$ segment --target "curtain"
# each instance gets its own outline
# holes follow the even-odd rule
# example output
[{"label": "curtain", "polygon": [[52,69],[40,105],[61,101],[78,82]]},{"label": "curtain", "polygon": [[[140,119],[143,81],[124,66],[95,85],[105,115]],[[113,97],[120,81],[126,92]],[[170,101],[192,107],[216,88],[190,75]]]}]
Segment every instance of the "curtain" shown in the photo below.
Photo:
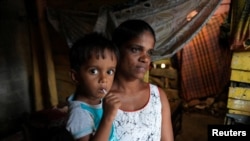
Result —
[{"label": "curtain", "polygon": [[234,51],[241,51],[250,50],[250,1],[248,0],[232,0],[231,5],[231,18],[230,22],[231,28],[231,41],[232,41],[231,45],[231,49]]},{"label": "curtain", "polygon": [[200,99],[208,97],[216,97],[221,94],[227,92],[230,80],[230,70],[231,58],[232,54],[228,43],[225,39],[221,40],[219,37],[223,34],[224,26],[227,16],[228,15],[223,14],[213,16],[201,30],[181,51],[177,53],[177,57],[179,64],[180,75],[181,89],[180,95],[184,101],[189,101],[195,99]]},{"label": "curtain", "polygon": [[[221,1],[222,0],[168,0],[164,1],[160,0],[146,0],[141,1],[133,1],[128,5],[122,5],[104,6],[100,8],[99,13],[93,13],[81,11],[64,10],[60,9],[47,8],[48,19],[53,26],[56,30],[64,35],[66,39],[69,46],[70,47],[75,40],[80,37],[87,33],[92,31],[96,31],[105,33],[107,37],[111,37],[112,32],[114,28],[118,26],[123,21],[131,18],[142,19],[148,22],[153,27],[156,32],[156,38],[157,40],[154,54],[152,58],[153,61],[171,57],[184,47],[185,44],[202,28],[209,18],[217,8]],[[187,20],[187,15],[193,11],[199,12],[198,14],[191,18]]]}]

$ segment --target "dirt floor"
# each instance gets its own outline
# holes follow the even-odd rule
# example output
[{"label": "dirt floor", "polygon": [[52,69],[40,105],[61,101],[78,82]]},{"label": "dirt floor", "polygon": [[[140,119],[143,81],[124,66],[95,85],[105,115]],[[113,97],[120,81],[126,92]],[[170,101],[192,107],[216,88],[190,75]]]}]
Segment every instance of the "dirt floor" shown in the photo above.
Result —
[{"label": "dirt floor", "polygon": [[224,117],[223,115],[217,116],[214,115],[209,113],[197,111],[187,112],[188,111],[183,111],[182,118],[182,126],[180,131],[177,135],[175,139],[175,141],[207,141],[207,125],[217,125],[224,124]]}]

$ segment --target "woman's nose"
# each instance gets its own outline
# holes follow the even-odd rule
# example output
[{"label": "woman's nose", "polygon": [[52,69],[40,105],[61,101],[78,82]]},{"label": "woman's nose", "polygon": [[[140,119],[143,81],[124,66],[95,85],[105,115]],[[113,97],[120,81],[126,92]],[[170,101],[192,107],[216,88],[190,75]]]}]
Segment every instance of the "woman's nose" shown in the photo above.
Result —
[{"label": "woman's nose", "polygon": [[146,63],[150,62],[151,59],[149,55],[147,54],[149,53],[144,53],[140,56],[139,61]]}]

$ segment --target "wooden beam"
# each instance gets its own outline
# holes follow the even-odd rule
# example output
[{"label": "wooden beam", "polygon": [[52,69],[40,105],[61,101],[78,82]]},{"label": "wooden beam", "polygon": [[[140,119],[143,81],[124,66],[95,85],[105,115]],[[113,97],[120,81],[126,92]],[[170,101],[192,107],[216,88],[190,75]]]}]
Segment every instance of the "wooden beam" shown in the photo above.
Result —
[{"label": "wooden beam", "polygon": [[56,106],[58,103],[58,98],[57,91],[55,74],[54,65],[51,49],[49,37],[47,26],[47,22],[45,17],[46,13],[45,8],[46,5],[44,0],[36,0],[37,11],[38,17],[38,23],[40,31],[41,37],[44,53],[45,64],[46,68],[46,72],[45,72],[47,76],[46,78],[47,84],[46,88],[47,86],[49,97],[49,102],[51,106]]},{"label": "wooden beam", "polygon": [[32,24],[30,24],[31,32],[30,40],[31,40],[32,59],[32,71],[33,75],[32,92],[34,97],[31,98],[34,99],[32,104],[34,105],[34,110],[37,111],[42,110],[44,108],[43,104],[42,89],[42,85],[41,72],[39,68],[39,57],[38,53],[39,51],[37,50],[39,47],[37,43],[38,39],[37,34],[37,28]]}]

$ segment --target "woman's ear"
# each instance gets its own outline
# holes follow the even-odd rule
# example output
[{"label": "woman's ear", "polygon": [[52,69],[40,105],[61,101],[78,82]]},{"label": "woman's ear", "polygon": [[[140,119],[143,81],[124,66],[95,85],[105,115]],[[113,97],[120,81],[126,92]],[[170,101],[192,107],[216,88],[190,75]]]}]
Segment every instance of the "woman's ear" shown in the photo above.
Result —
[{"label": "woman's ear", "polygon": [[73,69],[71,69],[69,73],[71,78],[75,84],[78,84],[79,80],[78,82],[78,75],[77,71],[76,71]]}]

